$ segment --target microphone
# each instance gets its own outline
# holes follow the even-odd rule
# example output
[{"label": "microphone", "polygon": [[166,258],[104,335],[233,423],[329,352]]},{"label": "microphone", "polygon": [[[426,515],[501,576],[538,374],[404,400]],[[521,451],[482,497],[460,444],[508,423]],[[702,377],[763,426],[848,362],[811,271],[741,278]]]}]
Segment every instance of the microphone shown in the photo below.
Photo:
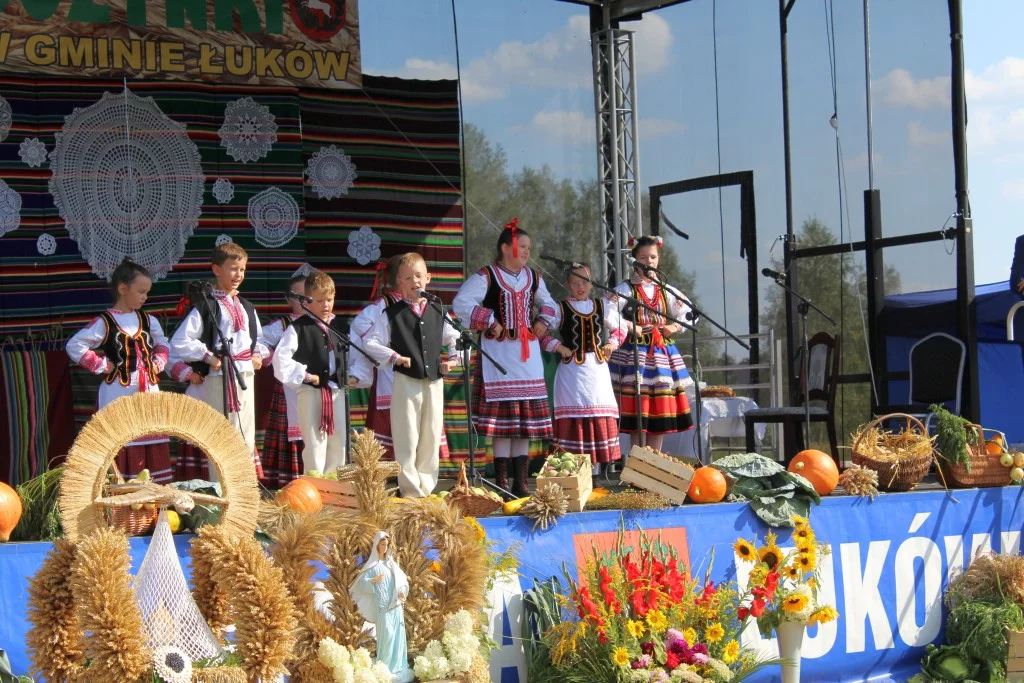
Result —
[{"label": "microphone", "polygon": [[287,291],[285,295],[286,300],[299,301],[297,302],[308,304],[313,304],[313,298],[308,296],[291,291]]},{"label": "microphone", "polygon": [[541,255],[540,258],[551,262],[561,267],[572,269],[583,267],[580,263],[563,259],[558,257],[546,255]]},{"label": "microphone", "polygon": [[440,302],[440,297],[427,291],[428,290],[420,289],[418,292],[418,296],[427,300],[431,301]]},{"label": "microphone", "polygon": [[631,266],[642,271],[648,275],[655,274],[660,274],[661,271],[658,268],[644,264],[635,259],[631,259]]},{"label": "microphone", "polygon": [[785,279],[786,275],[784,272],[777,271],[769,268],[764,268],[761,272],[762,275],[769,278],[777,280]]},{"label": "microphone", "polygon": [[193,280],[188,284],[187,288],[190,294],[199,295],[208,295],[212,293],[213,289],[213,285],[209,281],[197,280]]}]

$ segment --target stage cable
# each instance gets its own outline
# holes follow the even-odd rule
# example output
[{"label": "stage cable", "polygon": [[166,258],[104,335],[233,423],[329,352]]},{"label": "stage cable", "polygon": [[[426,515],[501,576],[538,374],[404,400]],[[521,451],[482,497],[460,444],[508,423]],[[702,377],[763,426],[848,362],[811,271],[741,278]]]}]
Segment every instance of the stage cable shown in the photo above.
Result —
[{"label": "stage cable", "polygon": [[[722,169],[720,113],[719,108],[719,81],[717,51],[717,0],[713,0],[712,7],[713,60],[714,78],[715,104],[717,172],[721,177]],[[720,183],[718,189],[718,203],[720,227],[720,240],[723,318],[723,326],[729,328],[726,283],[726,267],[725,260],[726,256],[724,232],[723,191]],[[722,364],[726,364],[725,360],[728,354],[728,339],[726,339],[723,348]]]}]

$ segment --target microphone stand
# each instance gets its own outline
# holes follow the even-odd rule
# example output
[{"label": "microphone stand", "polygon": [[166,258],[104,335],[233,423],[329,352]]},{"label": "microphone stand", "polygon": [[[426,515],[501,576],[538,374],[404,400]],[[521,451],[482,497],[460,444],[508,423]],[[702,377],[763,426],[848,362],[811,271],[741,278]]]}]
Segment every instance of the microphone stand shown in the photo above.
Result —
[{"label": "microphone stand", "polygon": [[506,375],[507,371],[489,354],[476,342],[471,331],[466,329],[461,323],[461,319],[450,314],[450,306],[446,306],[439,298],[427,296],[430,304],[440,311],[446,322],[459,333],[459,337],[456,343],[456,348],[460,352],[463,369],[463,383],[466,400],[468,451],[468,470],[467,479],[474,485],[482,484],[511,499],[515,498],[514,494],[483,478],[475,466],[475,431],[472,418],[472,380],[470,370],[471,351],[474,349],[493,364],[502,375]]},{"label": "microphone stand", "polygon": [[[346,451],[346,457],[349,457],[351,430],[350,401],[350,389],[348,384],[349,348],[353,347],[369,360],[373,367],[378,368],[380,363],[358,345],[353,345],[349,336],[334,329],[326,322],[323,327],[328,333],[334,337],[338,345],[338,351],[341,356],[341,362],[336,364],[335,379],[343,393],[343,408],[345,417]],[[300,300],[299,304],[302,310],[316,320],[323,322],[318,315],[308,308],[306,303]]]},{"label": "microphone stand", "polygon": [[[219,305],[212,302],[213,297],[212,292],[208,290],[210,283],[204,283],[200,292],[207,317],[215,322],[214,331],[215,346],[219,347],[220,355],[213,354],[221,359],[222,387],[222,412],[225,418],[230,422],[228,380],[230,374],[233,381],[237,381],[242,391],[247,391],[247,386],[240,372],[236,361],[231,353],[231,341],[225,337],[219,327],[219,308],[213,307]],[[231,373],[227,372],[227,364],[231,365]],[[242,429],[240,419],[238,425],[241,434]],[[249,330],[250,335],[254,335],[256,330]]]},{"label": "microphone stand", "polygon": [[700,383],[696,320],[699,317],[703,317],[706,321],[729,337],[744,349],[750,351],[750,346],[727,329],[708,316],[691,301],[677,294],[674,288],[668,285],[665,280],[663,271],[647,265],[649,276],[651,270],[659,276],[658,283],[676,300],[690,308],[685,317],[694,324],[691,330],[691,347],[694,370],[699,374],[695,374],[695,407],[696,451],[698,461],[705,465],[702,435],[703,427],[702,422],[703,406]]},{"label": "microphone stand", "polygon": [[772,280],[780,287],[798,300],[798,311],[801,317],[803,347],[802,354],[803,397],[805,417],[804,434],[804,448],[810,448],[810,416],[809,393],[810,388],[809,381],[809,355],[807,325],[808,310],[813,309],[834,326],[837,322],[827,314],[819,307],[787,285],[782,279],[773,277]]}]

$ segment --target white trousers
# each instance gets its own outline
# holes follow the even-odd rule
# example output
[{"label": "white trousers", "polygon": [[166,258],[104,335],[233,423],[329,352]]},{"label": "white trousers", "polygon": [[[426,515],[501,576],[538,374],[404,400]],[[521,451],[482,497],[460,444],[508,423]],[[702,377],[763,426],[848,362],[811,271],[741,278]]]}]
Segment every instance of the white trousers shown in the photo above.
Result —
[{"label": "white trousers", "polygon": [[333,471],[346,463],[346,443],[344,401],[342,392],[336,388],[331,391],[334,411],[334,432],[331,436],[321,429],[322,405],[322,388],[309,385],[303,385],[296,390],[296,405],[298,421],[303,438],[304,446],[302,454],[303,472],[315,470],[323,474]]},{"label": "white trousers", "polygon": [[[254,372],[242,372],[242,376],[247,388],[243,391],[236,381],[236,388],[241,411],[228,413],[228,420],[234,428],[239,430],[250,454],[255,454],[255,425]],[[224,415],[224,374],[207,376],[203,383],[203,397],[206,403],[220,413]],[[215,482],[220,480],[212,461],[209,465],[209,480]]]},{"label": "white trousers", "polygon": [[443,430],[443,380],[415,379],[395,372],[390,411],[393,442],[396,460],[402,468],[399,474],[399,490],[404,497],[426,497],[432,493],[438,481],[440,441]]}]

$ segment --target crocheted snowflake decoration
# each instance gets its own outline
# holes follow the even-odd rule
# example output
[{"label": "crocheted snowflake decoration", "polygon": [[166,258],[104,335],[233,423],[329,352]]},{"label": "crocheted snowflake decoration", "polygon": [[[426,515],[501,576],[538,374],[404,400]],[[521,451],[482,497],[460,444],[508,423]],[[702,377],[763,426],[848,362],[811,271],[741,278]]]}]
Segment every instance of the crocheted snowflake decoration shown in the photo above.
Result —
[{"label": "crocheted snowflake decoration", "polygon": [[350,157],[334,145],[328,147],[324,146],[309,159],[305,173],[309,178],[313,190],[321,199],[332,199],[347,194],[357,177],[356,168]]},{"label": "crocheted snowflake decoration", "polygon": [[262,245],[269,248],[281,247],[297,235],[300,213],[296,200],[288,194],[276,187],[271,187],[261,192],[250,200],[248,207],[248,219],[254,230],[256,240]]},{"label": "crocheted snowflake decoration", "polygon": [[244,97],[230,103],[226,106],[224,121],[218,132],[221,139],[221,145],[234,160],[245,163],[257,161],[268,154],[277,139],[277,124],[268,107],[258,103],[250,97]]},{"label": "crocheted snowflake decoration", "polygon": [[30,167],[39,167],[46,162],[48,155],[45,144],[41,142],[38,138],[27,138],[20,143],[18,152],[20,159]]},{"label": "crocheted snowflake decoration", "polygon": [[291,277],[306,276],[308,277],[311,274],[319,271],[308,263],[303,263],[292,275]]},{"label": "crocheted snowflake decoration", "polygon": [[0,143],[8,137],[13,121],[12,110],[11,106],[6,99],[0,96]]},{"label": "crocheted snowflake decoration", "polygon": [[37,239],[37,245],[36,245],[38,253],[45,256],[53,255],[56,251],[57,244],[54,237],[47,233],[42,233]]},{"label": "crocheted snowflake decoration", "polygon": [[219,204],[227,204],[234,198],[234,187],[230,180],[226,178],[219,178],[213,183],[212,193],[214,197]]},{"label": "crocheted snowflake decoration", "polygon": [[233,242],[232,238],[226,234],[221,234],[216,238],[215,243],[216,246],[221,246],[225,244]]},{"label": "crocheted snowflake decoration", "polygon": [[358,231],[351,231],[348,235],[348,243],[347,252],[350,257],[354,259],[361,265],[365,265],[380,258],[381,253],[380,249],[381,239],[369,226],[361,226]]},{"label": "crocheted snowflake decoration", "polygon": [[20,224],[20,213],[22,204],[22,200],[19,194],[0,179],[0,237],[18,228]]},{"label": "crocheted snowflake decoration", "polygon": [[183,256],[187,240],[195,231],[201,212],[206,179],[196,145],[189,138],[186,126],[167,117],[150,97],[138,97],[127,89],[117,93],[105,92],[100,100],[87,107],[77,108],[66,118],[50,158],[52,174],[48,188],[70,235],[96,275],[106,278],[126,256],[148,269],[156,279],[164,277]]}]

